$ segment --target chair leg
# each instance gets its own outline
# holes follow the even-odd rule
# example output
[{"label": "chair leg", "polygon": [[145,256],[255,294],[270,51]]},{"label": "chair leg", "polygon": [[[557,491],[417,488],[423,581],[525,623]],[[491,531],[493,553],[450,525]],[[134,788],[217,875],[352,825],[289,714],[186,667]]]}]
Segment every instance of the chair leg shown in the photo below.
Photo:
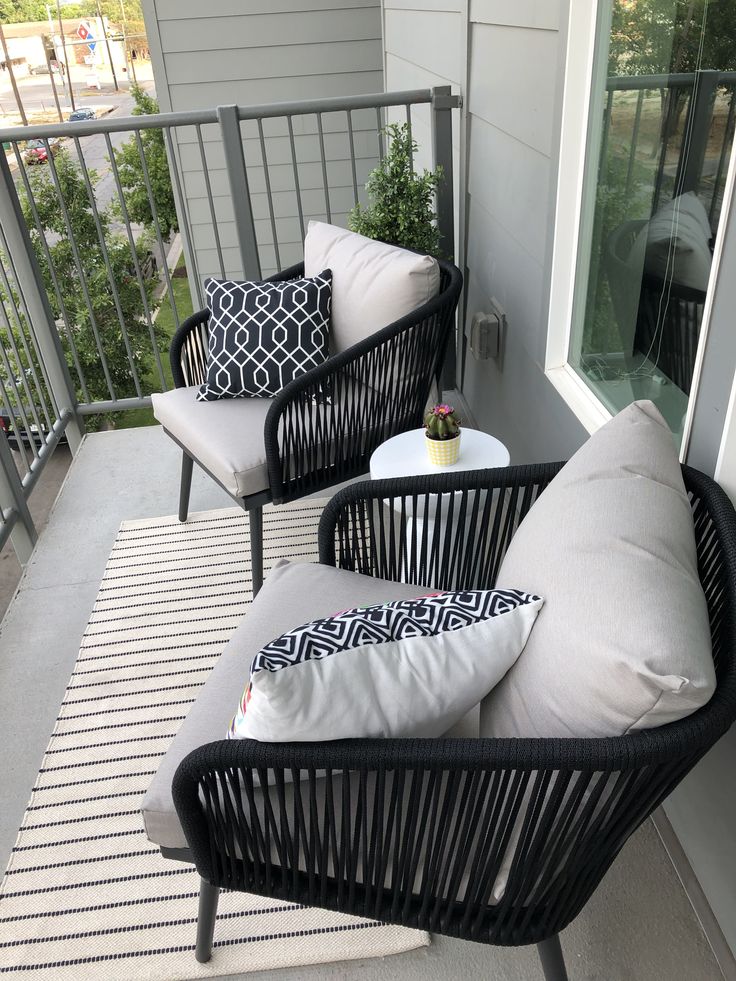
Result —
[{"label": "chair leg", "polygon": [[537,944],[538,951],[544,975],[545,981],[569,981],[560,942],[559,933],[555,935]]},{"label": "chair leg", "polygon": [[193,458],[183,451],[182,459],[179,511],[179,520],[183,522],[187,520],[193,468]]},{"label": "chair leg", "polygon": [[209,961],[211,957],[216,915],[219,896],[219,888],[213,885],[204,879],[200,879],[200,884],[198,918],[195,957],[198,962],[205,963]]},{"label": "chair leg", "polygon": [[252,591],[254,599],[260,589],[263,581],[263,516],[262,507],[257,507],[249,510],[251,554],[252,574]]}]

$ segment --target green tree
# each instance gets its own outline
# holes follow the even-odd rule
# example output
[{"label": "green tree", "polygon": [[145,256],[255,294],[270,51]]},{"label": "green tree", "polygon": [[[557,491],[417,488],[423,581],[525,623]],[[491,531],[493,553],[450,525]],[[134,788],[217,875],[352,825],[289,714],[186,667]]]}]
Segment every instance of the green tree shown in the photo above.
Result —
[{"label": "green tree", "polygon": [[436,255],[439,248],[439,232],[436,224],[435,199],[436,190],[442,178],[442,171],[439,167],[433,172],[424,171],[419,175],[412,166],[417,144],[412,138],[407,125],[389,124],[385,131],[389,138],[388,150],[380,164],[371,173],[366,184],[370,203],[366,208],[358,204],[349,215],[349,228],[365,236]]},{"label": "green tree", "polygon": [[[141,131],[141,140],[157,218],[155,223],[150,203],[140,154],[136,139],[132,137],[114,152],[125,197],[126,206],[132,220],[152,230],[158,225],[165,240],[174,232],[178,231],[178,222],[163,132],[159,128]],[[159,111],[158,102],[135,85],[131,90],[135,103],[133,115],[155,114]]]},{"label": "green tree", "polygon": [[[83,273],[97,330],[116,397],[130,397],[136,394],[134,379],[95,221],[83,177],[76,160],[64,149],[55,156],[56,171],[68,214],[72,237],[80,257],[81,273],[71,243],[48,168],[35,168],[29,178],[41,229],[37,227],[24,186],[20,185],[21,204],[56,319],[62,315],[41,236],[45,238],[73,336],[74,346],[91,400],[107,400],[110,396],[90,314],[84,294]],[[131,360],[139,378],[144,378],[152,357],[150,334],[128,240],[111,230],[111,216],[102,211],[99,216],[110,267],[117,291],[131,351]],[[69,337],[62,331],[62,342],[73,379],[77,378]],[[139,260],[143,259],[146,247],[137,245]],[[143,285],[150,302],[152,282]],[[94,172],[89,172],[93,187],[98,178]]]},{"label": "green tree", "polygon": [[[0,0],[0,21],[5,24],[48,21],[46,0]],[[62,7],[62,19],[97,16],[97,0],[82,0],[82,2]],[[100,5],[102,13],[115,23],[120,23],[121,17],[120,0],[101,0]],[[140,0],[123,0],[127,21],[144,21]],[[51,1],[52,17],[56,16],[56,3]]]},{"label": "green tree", "polygon": [[635,75],[686,72],[702,69],[734,70],[736,63],[736,0],[652,0],[615,0],[613,7],[609,64],[609,75]]}]

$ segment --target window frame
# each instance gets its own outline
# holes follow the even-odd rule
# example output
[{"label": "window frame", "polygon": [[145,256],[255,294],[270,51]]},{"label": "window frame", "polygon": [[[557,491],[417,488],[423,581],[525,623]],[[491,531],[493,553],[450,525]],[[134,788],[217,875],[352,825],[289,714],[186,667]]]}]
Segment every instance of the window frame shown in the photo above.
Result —
[{"label": "window frame", "polygon": [[[590,163],[592,173],[597,172],[596,159],[588,153],[591,146],[597,155],[600,143],[598,129],[604,108],[607,61],[597,42],[604,29],[609,31],[614,1],[569,0],[568,29],[561,127],[545,363],[545,375],[587,431],[593,433],[612,417],[612,413],[572,366],[569,357],[576,302],[576,286],[590,258],[589,251],[583,248],[592,231],[596,186],[594,181],[586,181],[586,164]],[[681,458],[686,456],[710,324],[714,290],[722,252],[723,227],[732,204],[734,179],[734,153],[732,149],[713,257],[681,447]]]}]

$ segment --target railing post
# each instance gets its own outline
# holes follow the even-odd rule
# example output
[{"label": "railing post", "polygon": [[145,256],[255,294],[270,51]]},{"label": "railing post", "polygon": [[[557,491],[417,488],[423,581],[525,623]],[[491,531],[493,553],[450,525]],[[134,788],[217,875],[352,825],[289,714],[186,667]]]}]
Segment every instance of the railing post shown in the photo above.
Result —
[{"label": "railing post", "polygon": [[[440,255],[454,259],[455,250],[453,156],[452,127],[452,109],[458,107],[458,98],[452,95],[450,86],[439,86],[432,89],[432,129],[433,161],[434,167],[441,166],[443,171],[443,179],[440,183],[437,192],[437,223],[440,236]],[[449,344],[442,372],[441,383],[442,389],[452,389],[456,387],[457,343],[457,328],[454,336]]]},{"label": "railing post", "polygon": [[0,432],[0,508],[6,521],[12,521],[10,537],[19,562],[23,565],[28,561],[37,539],[37,532],[29,509],[20,478],[9,447],[5,433]]},{"label": "railing post", "polygon": [[233,209],[244,276],[250,279],[261,279],[261,270],[244,153],[237,105],[230,105],[217,107],[217,115],[220,124]]},{"label": "railing post", "polygon": [[77,400],[38,263],[5,153],[0,153],[0,221],[17,280],[31,322],[28,326],[33,332],[60,415],[66,410],[71,414],[66,429],[70,449],[75,454],[85,431],[76,412]]},{"label": "railing post", "polygon": [[720,75],[717,70],[701,70],[696,72],[685,125],[673,195],[675,197],[692,190],[697,192],[702,174],[710,131],[714,101]]}]

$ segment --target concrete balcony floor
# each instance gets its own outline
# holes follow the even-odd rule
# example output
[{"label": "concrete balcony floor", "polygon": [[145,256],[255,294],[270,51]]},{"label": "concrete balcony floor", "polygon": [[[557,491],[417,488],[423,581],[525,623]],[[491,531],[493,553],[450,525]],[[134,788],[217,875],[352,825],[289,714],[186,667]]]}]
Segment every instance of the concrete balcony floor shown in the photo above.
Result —
[{"label": "concrete balcony floor", "polygon": [[[88,435],[72,466],[0,630],[0,712],[4,757],[0,819],[0,862],[5,866],[58,711],[120,521],[171,514],[177,508],[179,452],[157,427]],[[571,981],[718,981],[722,976],[678,878],[652,824],[648,821],[630,840],[583,913],[561,936]],[[237,976],[272,981],[310,981],[318,979],[399,979],[405,981],[492,979],[496,981],[535,981],[542,976],[534,948],[502,949],[435,937],[429,948],[387,958]],[[232,506],[231,500],[204,475],[195,471],[192,510]]]}]

